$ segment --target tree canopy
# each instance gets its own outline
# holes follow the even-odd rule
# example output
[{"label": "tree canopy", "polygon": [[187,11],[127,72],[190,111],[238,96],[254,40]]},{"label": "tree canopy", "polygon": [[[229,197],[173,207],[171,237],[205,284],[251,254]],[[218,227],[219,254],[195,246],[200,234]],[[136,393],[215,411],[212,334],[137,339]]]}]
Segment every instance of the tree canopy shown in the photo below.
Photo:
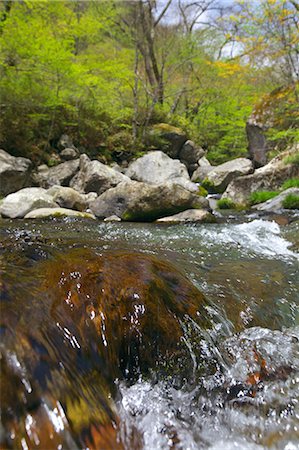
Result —
[{"label": "tree canopy", "polygon": [[246,155],[247,149],[245,123],[261,98],[278,88],[291,93],[292,105],[288,110],[288,120],[279,120],[280,114],[285,116],[285,105],[275,104],[278,118],[272,127],[271,137],[274,147],[283,140],[285,144],[298,138],[298,105],[299,5],[297,1],[273,0],[262,0],[258,2],[204,0],[200,1],[176,0],[96,1],[6,0],[0,2],[0,104],[0,145],[14,154],[29,156],[38,160],[45,158],[62,133],[70,134],[77,146],[84,148],[87,152],[110,159],[117,151],[125,151],[132,155],[145,149],[148,129],[156,122],[166,122],[182,128],[200,145],[206,149],[211,160],[219,163],[237,156]]}]

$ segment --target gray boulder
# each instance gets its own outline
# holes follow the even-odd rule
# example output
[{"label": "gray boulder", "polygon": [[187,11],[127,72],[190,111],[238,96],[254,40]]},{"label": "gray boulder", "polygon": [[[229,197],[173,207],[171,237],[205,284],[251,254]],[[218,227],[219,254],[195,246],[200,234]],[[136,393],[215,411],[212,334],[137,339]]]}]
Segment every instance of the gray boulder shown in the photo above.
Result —
[{"label": "gray boulder", "polygon": [[214,167],[214,166],[211,165],[207,158],[203,156],[203,157],[198,160],[198,167],[194,172],[192,176],[191,181],[196,182],[200,182],[207,178],[208,173],[212,171]]},{"label": "gray boulder", "polygon": [[191,182],[186,166],[179,161],[171,158],[161,151],[153,151],[138,159],[131,163],[125,173],[129,177],[134,180],[152,184],[162,184],[166,182],[176,183],[177,184],[192,192],[198,192],[198,187],[196,184]]},{"label": "gray boulder", "polygon": [[35,209],[45,207],[50,208],[54,208],[58,206],[58,204],[54,202],[52,196],[49,195],[45,189],[34,187],[29,188],[24,188],[17,192],[10,194],[4,198],[0,206],[0,212],[2,216],[10,218],[22,218],[29,212]]},{"label": "gray boulder", "polygon": [[32,164],[30,160],[22,157],[15,157],[9,154],[3,150],[0,150],[0,195],[5,196],[11,193],[19,190],[26,186],[30,185],[31,180],[30,173],[31,166]]},{"label": "gray boulder", "polygon": [[90,209],[97,217],[103,219],[110,216],[115,215],[119,217],[123,220],[132,221],[153,221],[161,217],[174,214],[190,208],[208,208],[208,201],[204,198],[196,195],[176,184],[166,183],[158,185],[154,185],[133,181],[120,183],[116,188],[110,189],[97,198],[94,202],[90,203]]},{"label": "gray boulder", "polygon": [[88,206],[88,202],[95,199],[86,199],[86,196],[81,194],[73,189],[69,187],[65,187],[57,185],[55,185],[46,192],[52,197],[53,201],[63,208],[72,209],[80,211],[85,211]]},{"label": "gray boulder", "polygon": [[156,137],[164,142],[163,147],[163,151],[168,155],[173,158],[177,158],[182,147],[185,142],[186,142],[187,138],[186,134],[179,128],[173,126],[165,123],[161,123],[154,125],[150,133],[151,137]]},{"label": "gray boulder", "polygon": [[215,218],[210,212],[206,210],[196,209],[189,209],[177,214],[170,216],[161,218],[157,220],[157,223],[180,223],[195,222],[208,223],[215,222]]},{"label": "gray boulder", "polygon": [[259,167],[264,166],[267,162],[267,143],[266,138],[264,132],[264,127],[257,123],[254,117],[251,117],[246,124],[246,131],[248,142],[248,149],[250,157],[252,160],[255,167]]},{"label": "gray boulder", "polygon": [[283,201],[289,194],[293,194],[299,196],[299,188],[289,188],[281,193],[277,196],[267,201],[254,206],[253,209],[255,209],[261,211],[277,211],[281,209],[283,209]]},{"label": "gray boulder", "polygon": [[299,168],[294,164],[287,164],[284,159],[294,153],[293,151],[288,151],[279,155],[273,159],[266,165],[258,169],[252,174],[241,177],[238,177],[231,182],[228,186],[222,197],[223,198],[228,198],[237,204],[246,204],[248,201],[251,193],[258,191],[269,190],[273,191],[279,189],[283,183],[287,179],[299,176]]},{"label": "gray boulder", "polygon": [[252,162],[248,159],[244,158],[239,158],[229,161],[213,168],[207,175],[207,181],[212,185],[216,192],[224,192],[229,183],[234,179],[240,176],[249,174],[249,173],[253,172],[253,166]]},{"label": "gray boulder", "polygon": [[79,159],[67,161],[56,166],[49,168],[48,166],[44,165],[39,166],[33,178],[35,183],[39,186],[45,188],[49,188],[55,185],[68,186],[69,182],[75,175],[79,169]]},{"label": "gray boulder", "polygon": [[99,195],[111,188],[116,186],[120,183],[125,181],[129,181],[129,178],[117,171],[107,166],[96,160],[91,161],[86,154],[82,154],[80,158],[80,169],[77,175],[72,179],[70,183],[70,187],[82,193],[95,192]]},{"label": "gray boulder", "polygon": [[76,149],[71,138],[71,137],[66,134],[62,134],[57,144],[57,149],[61,151],[67,148]]},{"label": "gray boulder", "polygon": [[73,160],[79,158],[79,153],[76,149],[72,148],[66,148],[60,152],[60,158],[65,161]]},{"label": "gray boulder", "polygon": [[198,161],[204,156],[205,152],[201,147],[196,146],[194,142],[190,140],[187,140],[183,145],[179,153],[178,157],[181,162],[185,164],[188,169],[189,173],[194,172],[194,171],[198,166]]},{"label": "gray boulder", "polygon": [[85,212],[75,211],[70,209],[62,208],[56,207],[58,208],[39,208],[32,211],[27,214],[26,213],[25,219],[36,219],[43,218],[64,217],[74,217],[92,219],[96,220],[95,216],[89,213]]}]

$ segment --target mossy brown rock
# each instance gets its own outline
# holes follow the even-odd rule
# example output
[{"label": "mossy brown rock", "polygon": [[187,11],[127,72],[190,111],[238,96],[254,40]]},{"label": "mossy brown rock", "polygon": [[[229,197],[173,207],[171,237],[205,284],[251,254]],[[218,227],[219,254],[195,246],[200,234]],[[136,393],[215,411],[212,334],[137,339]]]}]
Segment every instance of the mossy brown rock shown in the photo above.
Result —
[{"label": "mossy brown rock", "polygon": [[[177,372],[184,376],[189,376],[192,360],[183,339],[183,322],[192,319],[204,328],[208,323],[204,317],[205,297],[181,274],[169,264],[147,255],[130,253],[109,253],[98,255],[88,249],[75,249],[65,253],[52,254],[51,259],[37,262],[33,266],[21,267],[13,274],[4,268],[2,280],[0,321],[2,337],[1,351],[2,355],[2,406],[4,430],[1,437],[4,448],[20,448],[25,441],[28,448],[56,448],[59,444],[64,448],[123,448],[118,436],[118,417],[113,399],[116,394],[115,378],[133,381],[141,374],[147,377],[153,370],[160,376],[171,376]],[[138,448],[138,437],[133,437],[132,448]]]}]

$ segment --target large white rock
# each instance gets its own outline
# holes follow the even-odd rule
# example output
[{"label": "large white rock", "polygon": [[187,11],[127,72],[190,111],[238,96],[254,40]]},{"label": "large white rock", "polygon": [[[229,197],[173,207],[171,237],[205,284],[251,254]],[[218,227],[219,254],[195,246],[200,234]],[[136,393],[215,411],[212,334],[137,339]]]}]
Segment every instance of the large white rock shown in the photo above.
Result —
[{"label": "large white rock", "polygon": [[116,215],[123,220],[132,221],[153,221],[161,217],[174,214],[190,208],[209,208],[208,201],[204,198],[193,193],[176,184],[166,183],[158,185],[154,185],[130,180],[129,182],[120,183],[117,187],[108,190],[98,197],[94,202],[90,203],[90,208],[97,217],[103,219],[112,215]]},{"label": "large white rock", "polygon": [[222,197],[223,198],[228,198],[238,204],[246,204],[248,201],[251,193],[258,191],[269,190],[276,190],[280,188],[284,181],[290,178],[297,177],[299,176],[299,167],[295,164],[286,163],[285,158],[296,153],[296,146],[293,150],[282,153],[272,160],[266,165],[258,169],[252,174],[234,179],[228,186]]},{"label": "large white rock", "polygon": [[65,187],[57,185],[51,187],[47,192],[60,207],[64,208],[77,210],[82,211],[86,210],[88,206],[88,202],[93,199],[87,199],[86,196],[69,187]]},{"label": "large white rock", "polygon": [[277,196],[267,201],[254,206],[253,209],[255,209],[261,211],[276,211],[282,209],[283,209],[283,200],[290,194],[291,194],[299,196],[299,188],[289,188],[281,193]]},{"label": "large white rock", "polygon": [[196,192],[199,188],[196,184],[191,182],[186,166],[178,160],[174,160],[161,151],[153,151],[138,159],[131,163],[125,173],[129,177],[133,180],[151,184],[162,184],[168,182],[175,183],[192,192]]},{"label": "large white rock", "polygon": [[215,167],[207,173],[207,179],[213,186],[217,192],[223,192],[231,181],[237,177],[246,175],[253,172],[253,166],[252,162],[248,159],[244,158],[239,158],[232,160]]},{"label": "large white rock", "polygon": [[0,206],[0,212],[2,216],[10,218],[22,218],[29,212],[35,209],[45,207],[49,208],[53,208],[58,206],[58,204],[54,202],[52,196],[48,194],[46,190],[42,188],[33,187],[29,188],[24,188],[17,192],[10,194],[4,198]]},{"label": "large white rock", "polygon": [[5,150],[0,150],[0,195],[5,196],[22,188],[30,184],[30,176],[31,160],[21,157],[15,157],[9,154]]},{"label": "large white rock", "polygon": [[96,219],[94,215],[86,212],[75,211],[70,209],[62,208],[40,208],[32,211],[27,214],[26,213],[25,219],[37,219],[42,218],[65,217],[74,217],[92,219]]},{"label": "large white rock", "polygon": [[34,175],[34,180],[36,184],[44,188],[49,188],[56,185],[68,186],[69,182],[75,175],[79,169],[79,159],[68,161],[49,168],[47,165],[42,165],[38,167],[37,171]]},{"label": "large white rock", "polygon": [[174,215],[161,218],[157,220],[157,223],[178,223],[197,222],[206,223],[215,222],[215,218],[209,211],[200,209],[189,209]]},{"label": "large white rock", "polygon": [[76,176],[72,179],[70,183],[70,187],[82,193],[95,192],[99,195],[101,194],[110,188],[117,186],[120,182],[129,181],[128,177],[106,165],[96,160],[91,161],[87,155],[83,154],[80,158],[80,169]]}]

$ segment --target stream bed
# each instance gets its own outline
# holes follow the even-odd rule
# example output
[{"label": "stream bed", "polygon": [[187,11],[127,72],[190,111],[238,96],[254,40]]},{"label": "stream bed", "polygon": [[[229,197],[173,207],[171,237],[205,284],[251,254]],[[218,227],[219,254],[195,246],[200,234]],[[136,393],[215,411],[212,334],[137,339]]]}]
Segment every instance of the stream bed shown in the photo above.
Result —
[{"label": "stream bed", "polygon": [[[259,218],[206,225],[168,225],[94,222],[67,218],[48,221],[0,220],[1,251],[0,255],[1,313],[0,317],[2,368],[1,390],[2,416],[0,439],[3,448],[58,448],[117,448],[155,450],[164,449],[260,450],[265,449],[294,450],[299,448],[299,304],[298,247],[299,221],[280,226],[276,222]],[[173,372],[161,377],[153,364],[148,372],[133,370],[133,377],[126,377],[126,369],[98,378],[97,367],[105,367],[105,360],[93,365],[98,357],[93,350],[82,358],[82,337],[75,328],[62,326],[66,309],[59,309],[56,296],[50,313],[41,316],[52,294],[51,285],[54,268],[46,265],[55,257],[67,259],[68,252],[78,253],[82,249],[100,256],[113,254],[115,261],[132,252],[154,261],[167,262],[194,285],[205,296],[204,313],[209,325],[203,327],[189,314],[178,320],[182,331],[180,340],[188,357],[188,367],[181,363],[173,366]],[[106,394],[113,400],[113,406],[104,408],[112,427],[96,426],[105,422],[99,403]],[[122,284],[122,279],[115,262],[111,262],[113,282]],[[103,349],[107,345],[103,317],[100,328]],[[64,276],[78,280],[81,275],[70,269]],[[141,302],[136,307],[136,322],[143,314]],[[61,394],[69,387],[70,397]],[[89,309],[90,319],[96,313]],[[38,323],[38,330],[29,330]],[[48,276],[49,281],[45,290],[45,280]],[[85,266],[83,251],[81,264]],[[71,295],[65,300],[69,306]],[[55,324],[47,324],[55,317]]]}]

